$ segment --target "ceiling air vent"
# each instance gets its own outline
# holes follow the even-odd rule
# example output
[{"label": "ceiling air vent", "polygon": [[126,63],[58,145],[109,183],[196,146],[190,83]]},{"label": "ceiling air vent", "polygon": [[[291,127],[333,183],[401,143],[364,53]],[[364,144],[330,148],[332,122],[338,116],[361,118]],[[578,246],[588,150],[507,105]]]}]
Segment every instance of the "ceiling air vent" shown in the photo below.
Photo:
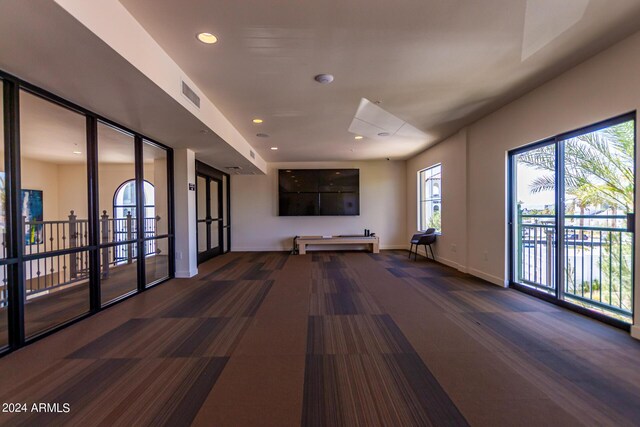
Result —
[{"label": "ceiling air vent", "polygon": [[239,166],[230,166],[225,168],[228,170],[233,171],[239,171],[243,168]]},{"label": "ceiling air vent", "polygon": [[255,154],[253,150],[250,150],[250,157],[253,159],[255,159]]},{"label": "ceiling air vent", "polygon": [[200,97],[183,81],[181,81],[182,93],[182,94],[198,108],[200,108]]}]

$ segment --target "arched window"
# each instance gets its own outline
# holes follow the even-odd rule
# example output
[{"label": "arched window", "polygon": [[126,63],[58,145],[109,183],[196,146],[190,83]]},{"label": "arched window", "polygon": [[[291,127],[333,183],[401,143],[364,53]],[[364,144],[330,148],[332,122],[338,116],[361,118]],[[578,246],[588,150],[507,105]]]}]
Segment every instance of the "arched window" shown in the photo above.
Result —
[{"label": "arched window", "polygon": [[[128,180],[119,186],[114,195],[113,204],[113,237],[114,241],[119,242],[130,241],[140,236],[135,236],[136,222],[136,185],[135,180]],[[155,194],[154,187],[149,181],[144,181],[143,186],[143,196],[142,200],[144,208],[144,237],[153,237],[155,233]],[[114,256],[116,264],[131,262],[132,257],[135,258],[137,252],[136,245],[119,245],[115,247]],[[155,241],[152,240],[145,253],[155,253]]]},{"label": "arched window", "polygon": [[[136,218],[136,201],[135,180],[128,180],[119,186],[114,195],[113,214],[115,219],[125,219],[130,214],[132,218]],[[154,218],[155,214],[155,193],[153,184],[147,181],[144,181],[143,186],[143,194],[144,214],[145,218]]]}]

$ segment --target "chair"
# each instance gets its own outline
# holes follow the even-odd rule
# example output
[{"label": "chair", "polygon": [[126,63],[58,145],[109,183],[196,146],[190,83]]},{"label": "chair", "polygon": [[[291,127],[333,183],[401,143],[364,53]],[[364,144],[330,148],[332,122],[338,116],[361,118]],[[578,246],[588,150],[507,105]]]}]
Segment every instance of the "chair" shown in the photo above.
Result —
[{"label": "chair", "polygon": [[409,260],[413,251],[413,245],[416,245],[416,248],[414,256],[414,260],[418,259],[417,258],[417,251],[419,246],[425,246],[425,254],[428,258],[427,246],[431,252],[431,257],[435,262],[435,257],[431,246],[436,240],[435,228],[429,228],[423,233],[413,235],[410,242],[411,244],[409,258]]}]

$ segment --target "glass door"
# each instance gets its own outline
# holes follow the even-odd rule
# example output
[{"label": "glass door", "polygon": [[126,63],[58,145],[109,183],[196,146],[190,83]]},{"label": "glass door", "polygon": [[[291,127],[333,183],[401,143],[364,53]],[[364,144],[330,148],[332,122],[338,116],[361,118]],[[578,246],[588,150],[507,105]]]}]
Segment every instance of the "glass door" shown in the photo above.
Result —
[{"label": "glass door", "polygon": [[209,178],[209,215],[210,219],[209,230],[210,239],[209,248],[219,254],[221,251],[220,245],[222,228],[222,220],[221,216],[222,210],[221,206],[222,204],[222,184],[220,181]]},{"label": "glass door", "polygon": [[635,115],[627,115],[560,136],[510,153],[511,223],[511,284],[546,294],[553,298],[625,323],[631,323],[633,315],[634,270],[635,136]]},{"label": "glass door", "polygon": [[[547,143],[513,155],[515,204],[514,209],[517,220],[515,238],[515,281],[550,294],[555,294],[556,286],[556,212],[555,170],[556,164],[555,154],[556,143]],[[538,166],[544,162],[544,169]]]},{"label": "glass door", "polygon": [[199,263],[209,259],[223,252],[223,247],[222,243],[223,239],[224,222],[223,215],[223,196],[222,181],[209,176],[198,174],[196,183],[197,201],[197,229],[198,251],[198,261]]},{"label": "glass door", "polygon": [[633,222],[635,183],[634,152],[635,128],[633,119],[603,128],[571,136],[560,141],[564,152],[563,179],[563,246],[562,297],[573,303],[602,310],[626,321],[631,321],[633,302]]}]

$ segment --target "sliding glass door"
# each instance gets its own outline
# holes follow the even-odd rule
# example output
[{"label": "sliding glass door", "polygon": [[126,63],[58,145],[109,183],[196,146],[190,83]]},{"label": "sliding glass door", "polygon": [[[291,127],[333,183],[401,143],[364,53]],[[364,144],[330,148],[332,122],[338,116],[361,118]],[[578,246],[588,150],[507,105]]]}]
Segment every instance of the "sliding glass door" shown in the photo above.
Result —
[{"label": "sliding glass door", "polygon": [[511,222],[511,283],[517,287],[521,286],[575,306],[630,324],[633,314],[633,271],[635,172],[635,115],[627,115],[514,151],[510,153]]},{"label": "sliding glass door", "polygon": [[[557,229],[556,214],[556,193],[554,172],[556,168],[556,145],[552,143],[546,143],[513,155],[514,173],[513,190],[515,194],[515,215],[517,219],[515,254],[515,278],[517,282],[550,294],[556,294],[556,233]],[[544,163],[544,169],[537,166]]]}]

